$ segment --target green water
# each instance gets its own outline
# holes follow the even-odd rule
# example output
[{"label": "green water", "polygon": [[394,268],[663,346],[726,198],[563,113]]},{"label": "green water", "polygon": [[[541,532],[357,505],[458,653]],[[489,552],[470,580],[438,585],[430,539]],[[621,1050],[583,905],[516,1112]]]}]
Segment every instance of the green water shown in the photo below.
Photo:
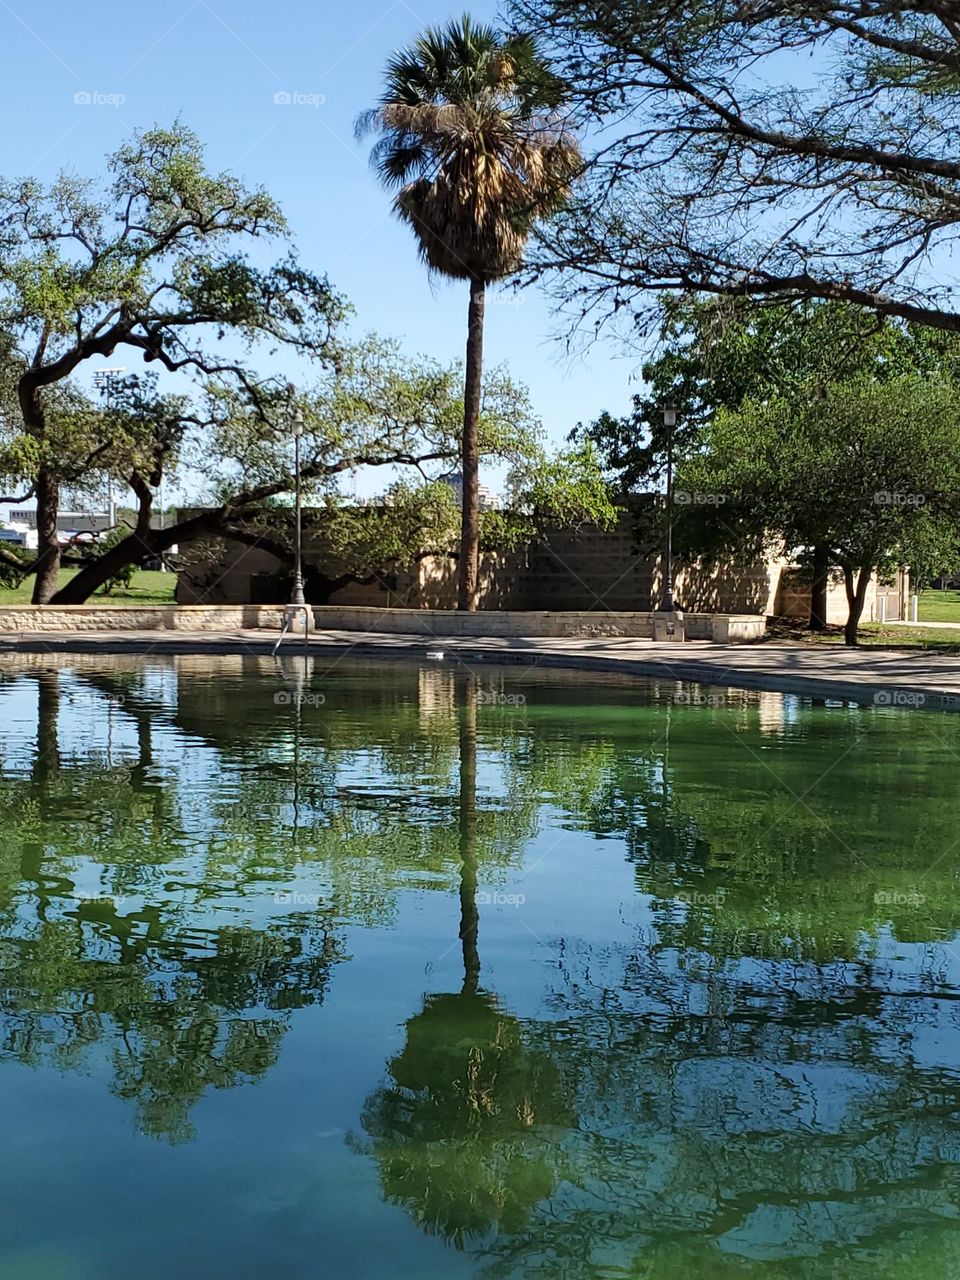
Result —
[{"label": "green water", "polygon": [[806,703],[793,697],[507,668],[223,658],[34,658],[0,664],[0,1280],[101,1280],[533,1277],[537,1280],[960,1277],[960,716]]}]

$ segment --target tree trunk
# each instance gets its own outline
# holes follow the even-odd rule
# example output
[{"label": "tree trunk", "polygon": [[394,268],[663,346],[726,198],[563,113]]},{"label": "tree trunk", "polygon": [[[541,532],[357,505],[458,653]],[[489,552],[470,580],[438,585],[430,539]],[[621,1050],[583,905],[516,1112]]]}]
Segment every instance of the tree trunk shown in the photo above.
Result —
[{"label": "tree trunk", "polygon": [[848,607],[848,616],[844,629],[844,638],[846,646],[855,647],[858,643],[858,629],[864,606],[866,593],[872,574],[871,566],[860,567],[855,586],[852,568],[844,566],[844,581]]},{"label": "tree trunk", "polygon": [[459,610],[474,611],[477,607],[479,560],[479,454],[478,425],[481,403],[483,363],[483,336],[485,301],[485,285],[482,280],[472,279],[470,287],[464,401],[464,418],[461,453],[462,493],[462,515],[458,604]]},{"label": "tree trunk", "polygon": [[132,533],[80,571],[56,593],[52,600],[53,604],[83,604],[97,590],[131,564],[136,564],[150,553],[139,535]]},{"label": "tree trunk", "polygon": [[158,555],[175,545],[188,542],[203,535],[216,533],[227,517],[218,509],[203,512],[166,529],[145,529],[141,532],[133,532],[79,572],[56,593],[51,602],[55,604],[82,604],[99,588],[129,565],[138,563],[145,558]]},{"label": "tree trunk", "polygon": [[827,616],[830,557],[828,547],[814,546],[809,629],[821,633],[827,629]]},{"label": "tree trunk", "polygon": [[37,565],[32,598],[33,604],[45,604],[51,601],[57,590],[60,568],[60,550],[58,538],[57,521],[59,509],[59,482],[55,473],[45,466],[38,471],[36,488],[38,545]]}]

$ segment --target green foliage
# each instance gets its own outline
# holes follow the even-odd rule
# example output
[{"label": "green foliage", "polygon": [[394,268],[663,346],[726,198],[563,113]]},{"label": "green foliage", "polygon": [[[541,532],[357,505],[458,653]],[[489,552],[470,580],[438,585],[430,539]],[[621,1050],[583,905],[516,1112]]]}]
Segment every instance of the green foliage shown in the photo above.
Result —
[{"label": "green foliage", "polygon": [[3,542],[0,546],[3,552],[0,562],[0,585],[6,588],[15,588],[19,586],[23,579],[30,564],[34,558],[34,554],[26,548],[15,543]]},{"label": "green foliage", "polygon": [[[171,128],[139,131],[108,160],[104,181],[65,174],[47,187],[33,179],[0,182],[0,220],[4,247],[0,259],[0,472],[9,482],[25,480],[47,505],[46,524],[55,514],[57,484],[94,494],[111,477],[146,488],[159,484],[166,463],[173,464],[189,397],[219,392],[244,398],[261,421],[277,386],[255,373],[253,357],[259,349],[283,346],[320,365],[337,358],[335,331],[349,310],[324,279],[303,269],[289,250],[274,266],[254,267],[245,254],[252,241],[286,239],[286,225],[275,203],[263,189],[246,187],[236,176],[208,171],[199,139],[179,122]],[[96,404],[68,380],[91,360],[126,356],[141,359],[179,377],[177,397],[158,396],[155,383],[127,380],[108,406]],[[41,546],[44,578],[56,577],[57,548]],[[19,442],[23,434],[33,438],[32,453]]]},{"label": "green foliage", "polygon": [[697,449],[697,435],[719,409],[738,410],[745,400],[759,402],[778,397],[808,398],[850,378],[866,378],[880,383],[909,374],[960,379],[960,341],[955,334],[894,321],[882,322],[870,311],[844,304],[811,302],[796,306],[775,305],[761,306],[741,299],[669,299],[661,305],[660,352],[642,366],[644,390],[633,397],[631,413],[619,418],[605,412],[590,426],[577,428],[576,437],[593,439],[619,491],[629,493],[663,472],[667,436],[662,420],[663,406],[673,404],[679,412],[674,444],[679,454]]},{"label": "green foliage", "polygon": [[[332,490],[320,495],[320,505],[310,518],[331,570],[359,580],[407,569],[426,555],[449,556],[457,553],[461,513],[457,494],[451,485],[438,476],[414,481],[408,478],[393,481],[376,501],[360,506]],[[617,518],[595,452],[589,444],[552,455],[543,448],[535,420],[518,423],[511,439],[500,431],[503,424],[488,418],[488,456],[493,460],[507,456],[511,463],[507,478],[504,509],[481,512],[480,546],[487,551],[507,551],[523,547],[551,524],[611,526]],[[249,514],[242,523],[249,534],[263,534],[292,553],[292,526],[289,519],[279,519],[276,508],[265,508]]]},{"label": "green foliage", "polygon": [[917,562],[928,575],[935,557],[955,557],[960,526],[960,388],[951,380],[902,375],[881,382],[864,378],[823,387],[817,398],[781,397],[765,401],[746,400],[738,410],[721,410],[703,431],[699,452],[681,463],[676,484],[685,491],[712,497],[715,528],[734,545],[745,528],[776,535],[785,551],[824,546],[851,586],[857,575],[875,570],[882,576]]}]

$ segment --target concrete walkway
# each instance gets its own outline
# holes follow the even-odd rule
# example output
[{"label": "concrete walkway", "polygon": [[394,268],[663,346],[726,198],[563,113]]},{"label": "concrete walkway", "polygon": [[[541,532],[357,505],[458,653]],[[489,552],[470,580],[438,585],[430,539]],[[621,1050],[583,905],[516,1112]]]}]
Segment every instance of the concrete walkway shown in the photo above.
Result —
[{"label": "concrete walkway", "polygon": [[[718,645],[705,641],[674,645],[630,638],[449,638],[329,631],[315,634],[308,643],[313,656],[364,655],[422,660],[428,652],[442,651],[445,661],[460,661],[476,670],[484,663],[504,663],[592,670],[735,687],[793,692],[809,696],[841,698],[872,705],[960,711],[960,656],[946,656],[934,650],[883,650],[767,643],[759,645]],[[77,633],[56,632],[0,634],[0,657],[17,651],[36,653],[271,654],[278,634],[262,630],[233,632],[133,631]],[[288,636],[281,651],[288,655],[304,650],[304,640]]]}]

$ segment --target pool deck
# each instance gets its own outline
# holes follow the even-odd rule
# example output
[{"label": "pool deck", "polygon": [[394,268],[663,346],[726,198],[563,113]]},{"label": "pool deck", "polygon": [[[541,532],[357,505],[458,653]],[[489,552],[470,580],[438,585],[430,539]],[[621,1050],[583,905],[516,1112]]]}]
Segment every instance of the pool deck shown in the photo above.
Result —
[{"label": "pool deck", "polygon": [[[872,705],[960,711],[960,656],[943,655],[934,650],[858,649],[797,644],[721,645],[701,640],[678,645],[631,638],[599,637],[557,638],[452,638],[338,631],[315,632],[307,644],[313,657],[356,655],[416,659],[441,651],[445,661],[457,661],[477,671],[488,663],[590,670],[733,687],[791,692],[816,698],[839,698]],[[259,630],[229,632],[119,630],[106,632],[49,632],[0,634],[0,658],[9,653],[204,654],[270,655],[277,642],[277,633]],[[280,650],[285,656],[304,651],[304,639],[286,637]]]}]

